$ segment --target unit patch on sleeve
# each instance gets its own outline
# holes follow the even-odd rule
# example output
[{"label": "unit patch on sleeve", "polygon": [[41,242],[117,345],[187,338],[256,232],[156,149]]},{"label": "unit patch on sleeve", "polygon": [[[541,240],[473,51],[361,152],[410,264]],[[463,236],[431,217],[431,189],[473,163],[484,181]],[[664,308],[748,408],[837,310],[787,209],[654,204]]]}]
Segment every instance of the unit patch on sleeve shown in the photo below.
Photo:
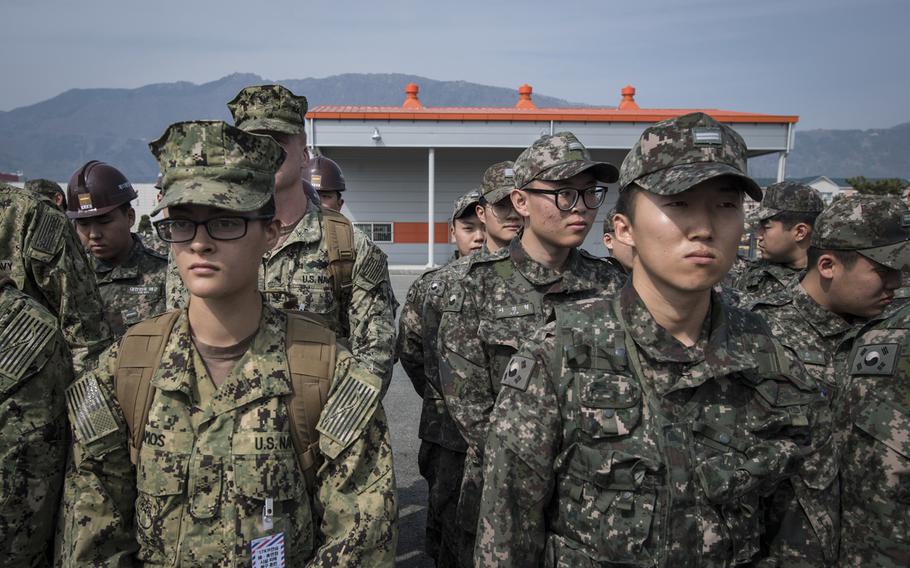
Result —
[{"label": "unit patch on sleeve", "polygon": [[79,441],[86,443],[96,440],[119,429],[117,423],[110,409],[101,392],[96,378],[91,375],[78,381],[68,388],[66,392],[67,405],[74,433]]},{"label": "unit patch on sleeve", "polygon": [[529,385],[530,377],[535,365],[535,360],[525,357],[516,355],[511,358],[501,381],[502,385],[511,387],[522,391],[526,391]]},{"label": "unit patch on sleeve", "polygon": [[329,400],[322,412],[316,430],[342,446],[346,446],[362,428],[371,416],[380,392],[378,387],[366,383],[349,374]]},{"label": "unit patch on sleeve", "polygon": [[859,347],[854,356],[850,369],[852,375],[892,375],[895,369],[895,365],[900,349],[900,344],[894,343],[888,344],[878,344],[866,345]]}]

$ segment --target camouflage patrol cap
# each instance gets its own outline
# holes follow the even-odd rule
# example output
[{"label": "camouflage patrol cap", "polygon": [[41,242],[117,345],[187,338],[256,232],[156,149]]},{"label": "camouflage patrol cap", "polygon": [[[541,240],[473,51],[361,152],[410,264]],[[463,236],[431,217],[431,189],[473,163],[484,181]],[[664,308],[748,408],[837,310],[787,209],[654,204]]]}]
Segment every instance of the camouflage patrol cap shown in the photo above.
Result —
[{"label": "camouflage patrol cap", "polygon": [[613,217],[616,213],[616,208],[612,207],[607,213],[604,219],[603,224],[603,234],[611,233],[615,233],[615,230],[613,222]]},{"label": "camouflage patrol cap", "polygon": [[152,212],[152,216],[165,208],[181,204],[209,205],[217,208],[240,212],[254,211],[267,203],[274,193],[274,177],[285,156],[280,145],[271,138],[246,132],[220,121],[189,121],[171,124],[162,136],[148,145],[158,161],[163,174],[162,183],[163,196]]},{"label": "camouflage patrol cap", "polygon": [[505,161],[490,166],[484,173],[481,185],[481,192],[484,199],[489,203],[494,204],[509,196],[512,189],[515,188],[514,177],[513,162],[509,161]]},{"label": "camouflage patrol cap", "polygon": [[839,199],[830,205],[817,217],[811,239],[811,246],[824,250],[834,250],[855,251],[872,260],[887,267],[900,270],[910,270],[910,211],[899,198],[888,196],[854,195]]},{"label": "camouflage patrol cap", "polygon": [[763,221],[783,212],[793,212],[820,213],[824,208],[824,203],[819,192],[810,186],[802,183],[790,181],[785,181],[770,185],[765,190],[760,207],[753,216],[758,221]]},{"label": "camouflage patrol cap", "polygon": [[451,219],[453,225],[455,220],[465,215],[469,210],[473,213],[475,206],[480,202],[481,194],[478,189],[474,189],[456,199],[454,203],[453,212]]},{"label": "camouflage patrol cap", "polygon": [[58,194],[65,197],[65,194],[62,188],[58,183],[45,179],[34,179],[25,181],[24,188],[46,197],[51,198]]},{"label": "camouflage patrol cap", "polygon": [[238,128],[250,132],[272,131],[294,135],[300,133],[304,128],[304,117],[308,109],[307,97],[295,95],[288,89],[279,84],[245,87],[227,105]]},{"label": "camouflage patrol cap", "polygon": [[646,128],[623,162],[619,179],[620,191],[626,190],[633,182],[646,191],[661,195],[674,195],[685,191],[704,181],[722,176],[729,176],[736,179],[742,189],[756,201],[761,200],[762,193],[759,185],[746,175],[747,148],[741,136],[728,126],[720,123],[704,113],[691,113],[679,117],[659,122]]},{"label": "camouflage patrol cap", "polygon": [[592,161],[589,152],[572,132],[560,132],[555,134],[542,136],[520,154],[513,164],[514,186],[520,190],[534,180],[551,181],[565,180],[590,169],[596,180],[607,183],[616,181],[618,177],[618,169],[610,163]]}]

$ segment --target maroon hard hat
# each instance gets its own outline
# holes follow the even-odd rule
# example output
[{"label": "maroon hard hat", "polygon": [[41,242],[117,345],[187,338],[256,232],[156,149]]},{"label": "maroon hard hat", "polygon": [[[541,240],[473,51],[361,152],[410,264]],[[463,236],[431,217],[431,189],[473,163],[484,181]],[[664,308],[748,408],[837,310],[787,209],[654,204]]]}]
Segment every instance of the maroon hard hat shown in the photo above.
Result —
[{"label": "maroon hard hat", "polygon": [[303,179],[311,184],[318,191],[345,191],[345,180],[341,169],[335,161],[323,156],[315,155],[304,165]]},{"label": "maroon hard hat", "polygon": [[135,199],[138,195],[127,178],[117,169],[103,162],[94,160],[87,163],[72,174],[67,187],[67,216],[72,219],[93,217],[103,215],[126,203]]}]

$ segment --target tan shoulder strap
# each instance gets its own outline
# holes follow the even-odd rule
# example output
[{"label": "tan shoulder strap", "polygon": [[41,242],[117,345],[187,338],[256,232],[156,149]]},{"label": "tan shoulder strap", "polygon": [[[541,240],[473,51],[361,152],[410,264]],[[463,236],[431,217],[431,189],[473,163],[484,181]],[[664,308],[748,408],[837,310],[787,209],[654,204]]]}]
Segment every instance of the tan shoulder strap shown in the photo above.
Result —
[{"label": "tan shoulder strap", "polygon": [[340,303],[343,294],[352,288],[353,281],[353,267],[355,259],[353,226],[350,220],[340,213],[329,209],[323,209],[324,233],[326,240],[329,259],[329,268],[333,276],[334,284],[334,294]]},{"label": "tan shoulder strap", "polygon": [[334,333],[323,323],[305,314],[298,312],[288,312],[287,331],[287,352],[293,393],[286,398],[292,440],[300,467],[306,479],[308,489],[312,492],[315,488],[316,473],[324,461],[319,451],[319,435],[316,429],[322,410],[327,401],[335,366],[336,354],[336,339]]},{"label": "tan shoulder strap", "polygon": [[126,421],[130,437],[130,460],[136,465],[141,446],[151,404],[154,397],[151,381],[160,363],[169,336],[181,310],[173,310],[157,317],[139,323],[129,328],[121,340],[120,348],[114,380],[116,396]]}]

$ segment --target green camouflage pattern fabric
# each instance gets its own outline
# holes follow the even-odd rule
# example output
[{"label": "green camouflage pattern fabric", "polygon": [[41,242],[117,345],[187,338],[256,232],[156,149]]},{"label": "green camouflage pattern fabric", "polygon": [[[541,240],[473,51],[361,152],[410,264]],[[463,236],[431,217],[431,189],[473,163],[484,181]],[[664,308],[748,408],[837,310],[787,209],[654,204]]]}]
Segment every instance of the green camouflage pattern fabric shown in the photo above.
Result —
[{"label": "green camouflage pattern fabric", "polygon": [[460,526],[471,533],[475,530],[482,485],[482,467],[489,415],[492,410],[511,356],[519,349],[520,342],[553,318],[555,306],[563,302],[617,291],[625,281],[625,277],[610,265],[580,249],[573,249],[561,274],[530,259],[517,237],[508,247],[473,260],[461,278],[446,278],[435,293],[428,295],[429,306],[442,315],[438,330],[439,375],[446,406],[468,444],[465,468],[458,513]]},{"label": "green camouflage pattern fabric", "polygon": [[273,84],[247,87],[241,90],[227,105],[237,127],[248,132],[257,132],[270,131],[294,135],[303,131],[305,127],[305,115],[308,109],[307,97],[294,95],[290,90],[280,85]]},{"label": "green camouflage pattern fabric", "polygon": [[480,190],[484,199],[490,204],[494,204],[509,196],[512,190],[516,187],[514,175],[514,162],[510,161],[503,161],[495,164],[486,169],[483,176]]},{"label": "green camouflage pattern fabric", "polygon": [[617,297],[594,298],[557,306],[557,320],[540,329],[512,358],[492,415],[484,465],[484,486],[475,556],[476,566],[509,566],[729,566],[754,562],[760,558],[763,527],[761,499],[798,470],[801,455],[811,453],[811,431],[824,404],[813,379],[775,342],[759,317],[723,304],[715,294],[698,342],[687,348],[657,324],[630,285]]},{"label": "green camouflage pattern fabric", "polygon": [[36,300],[57,316],[65,340],[73,356],[75,372],[80,373],[88,358],[97,356],[111,341],[110,329],[100,316],[102,312],[102,302],[92,272],[77,235],[63,212],[53,207],[29,191],[0,183],[0,271],[9,274],[18,289]]},{"label": "green camouflage pattern fabric", "polygon": [[472,567],[473,533],[461,528],[457,521],[457,510],[467,445],[446,409],[438,376],[438,356],[436,351],[435,338],[441,314],[434,311],[426,303],[427,294],[440,294],[449,278],[457,278],[468,269],[476,254],[459,259],[456,251],[452,259],[444,266],[426,271],[412,283],[400,314],[396,355],[422,401],[418,434],[421,440],[418,456],[418,470],[428,483],[428,494],[425,550],[439,568],[450,567]]},{"label": "green camouflage pattern fabric", "polygon": [[242,212],[254,211],[267,203],[274,195],[274,176],[284,159],[284,152],[280,145],[269,137],[252,134],[219,121],[190,121],[171,124],[162,136],[148,145],[159,164],[162,172],[162,197],[152,212],[153,216],[165,208],[181,204],[208,205],[231,211]]},{"label": "green camouflage pattern fabric", "polygon": [[588,151],[572,132],[560,132],[542,136],[520,154],[513,164],[513,182],[515,187],[521,189],[534,180],[553,181],[565,180],[585,171],[590,170],[598,181],[609,183],[617,180],[618,170],[613,164],[593,161]]},{"label": "green camouflage pattern fabric", "polygon": [[627,155],[622,164],[619,177],[620,191],[625,190],[633,183],[649,192],[662,195],[676,195],[714,177],[727,176],[734,178],[748,195],[757,201],[762,199],[761,187],[746,175],[747,148],[741,136],[729,126],[720,123],[704,113],[691,113],[683,116],[659,122],[645,129],[640,138]]},{"label": "green camouflage pattern fabric", "polygon": [[907,511],[910,506],[910,306],[905,305],[885,320],[867,325],[857,339],[843,369],[850,380],[836,415],[838,436],[842,437],[840,466],[842,490],[841,495],[842,525],[839,567],[872,566],[887,568],[906,567],[910,562],[910,516]]},{"label": "green camouflage pattern fabric", "polygon": [[792,181],[784,181],[770,185],[766,188],[759,208],[751,217],[758,221],[763,221],[783,212],[820,213],[825,207],[824,202],[819,192],[809,185]]},{"label": "green camouflage pattern fabric", "polygon": [[26,181],[23,187],[27,190],[35,192],[36,194],[45,198],[57,207],[54,201],[55,196],[59,195],[63,196],[65,201],[65,194],[61,186],[57,183],[50,180],[40,178]]},{"label": "green camouflage pattern fabric", "polygon": [[892,196],[879,196],[856,194],[834,201],[816,219],[811,239],[811,246],[824,250],[854,250],[866,257],[887,267],[899,270],[910,270],[910,211],[900,198]]},{"label": "green camouflage pattern fabric", "polygon": [[[319,448],[326,461],[317,474],[315,486],[310,494],[293,449],[285,398],[291,391],[286,350],[286,314],[265,305],[257,336],[222,385],[215,389],[192,342],[186,312],[179,316],[152,384],[154,393],[136,469],[130,462],[126,426],[113,391],[119,344],[104,352],[97,370],[83,377],[68,390],[68,408],[75,438],[75,470],[72,492],[65,493],[71,512],[65,520],[65,565],[119,566],[132,564],[182,566],[250,566],[250,540],[283,532],[286,566],[393,566],[397,539],[397,498],[387,421],[381,404],[376,396],[361,429],[354,431],[346,445],[320,434]],[[380,378],[363,370],[340,344],[330,394],[325,408],[336,407],[350,380],[378,391]],[[272,529],[264,524],[263,516],[267,498],[273,501]]]},{"label": "green camouflage pattern fabric", "polygon": [[[769,505],[772,518],[778,529],[769,528],[771,557],[775,559],[774,566],[833,566],[837,560],[840,535],[840,490],[836,449],[832,422],[819,424],[812,438],[831,441],[820,446],[819,451],[803,463],[798,474],[785,484]],[[848,382],[843,367],[859,327],[821,306],[807,294],[797,280],[793,280],[786,289],[756,301],[750,307],[751,311],[763,317],[770,327],[775,338],[798,358],[816,381],[832,414]]]},{"label": "green camouflage pattern fabric", "polygon": [[121,337],[129,326],[164,312],[166,308],[165,286],[167,267],[167,257],[146,247],[138,235],[132,233],[133,245],[130,254],[123,264],[115,266],[89,255],[95,274],[104,309],[104,318],[110,327],[114,337]]},{"label": "green camouflage pattern fabric", "polygon": [[733,287],[755,298],[762,298],[773,295],[786,290],[793,280],[801,280],[807,269],[795,269],[783,264],[762,261],[750,262],[734,283]]},{"label": "green camouflage pattern fabric", "polygon": [[[322,213],[318,207],[310,205],[307,212],[287,239],[263,258],[259,284],[269,303],[276,307],[302,310],[319,314],[338,335],[349,340],[352,353],[364,365],[383,380],[383,393],[387,390],[394,364],[395,336],[395,312],[398,306],[391,287],[385,253],[360,230],[354,228],[354,248],[353,285],[349,293],[342,294],[340,299],[335,297],[333,276],[329,268],[328,248],[324,236]],[[167,309],[186,307],[188,294],[181,280],[175,263],[171,257],[166,281]]]},{"label": "green camouflage pattern fabric", "polygon": [[603,225],[603,234],[611,234],[615,233],[615,230],[613,222],[613,218],[616,213],[616,208],[612,207],[607,213],[604,218]]},{"label": "green camouflage pattern fabric", "polygon": [[454,221],[469,211],[473,213],[475,206],[479,203],[481,196],[479,191],[475,189],[468,192],[456,199],[453,205],[453,213],[450,222],[454,225]]},{"label": "green camouflage pattern fabric", "polygon": [[151,229],[144,231],[140,230],[135,233],[142,239],[144,247],[157,253],[167,257],[169,253],[169,249],[170,245],[159,237],[153,226]]},{"label": "green camouflage pattern fabric", "polygon": [[15,289],[10,280],[0,273],[0,375],[0,479],[3,497],[0,501],[0,555],[5,566],[49,566],[52,562],[54,528],[66,462],[68,448],[64,391],[73,379],[71,359],[55,316],[33,299]]}]

